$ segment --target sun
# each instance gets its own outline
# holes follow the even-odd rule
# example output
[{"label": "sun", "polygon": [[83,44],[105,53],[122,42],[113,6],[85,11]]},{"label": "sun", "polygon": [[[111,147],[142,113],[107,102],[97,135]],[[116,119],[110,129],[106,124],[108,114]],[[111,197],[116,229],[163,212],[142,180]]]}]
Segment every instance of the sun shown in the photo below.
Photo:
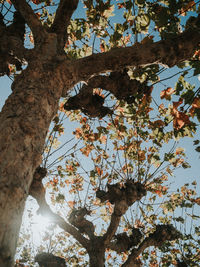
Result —
[{"label": "sun", "polygon": [[47,233],[47,231],[50,235],[54,227],[54,225],[51,221],[49,217],[43,216],[39,214],[35,214],[34,218],[32,218],[31,223],[31,228],[30,230],[32,234],[32,240],[35,245],[38,246],[41,244],[44,238],[44,237]]},{"label": "sun", "polygon": [[42,242],[46,233],[52,234],[54,233],[55,223],[52,222],[52,218],[38,214],[38,209],[39,207],[35,200],[31,199],[28,199],[24,213],[23,217],[23,221],[22,228],[21,227],[22,232],[26,231],[25,232],[30,234],[32,242],[36,247],[40,245],[41,245]]},{"label": "sun", "polygon": [[52,224],[52,223],[49,217],[40,215],[41,214],[36,214],[34,217],[33,221],[32,219],[33,228],[34,228],[33,230],[37,232],[40,232],[41,233],[46,231]]}]

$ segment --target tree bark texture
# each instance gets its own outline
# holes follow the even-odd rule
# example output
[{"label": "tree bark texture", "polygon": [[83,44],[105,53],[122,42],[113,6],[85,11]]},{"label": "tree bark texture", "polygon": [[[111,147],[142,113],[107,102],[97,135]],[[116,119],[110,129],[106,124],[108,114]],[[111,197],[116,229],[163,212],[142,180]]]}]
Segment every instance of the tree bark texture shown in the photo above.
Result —
[{"label": "tree bark texture", "polygon": [[[43,33],[42,45],[40,47],[40,37],[36,38],[37,44],[37,50],[27,51],[28,67],[20,75],[16,77],[12,87],[13,92],[7,100],[0,114],[0,176],[1,180],[0,187],[0,266],[7,267],[12,266],[25,202],[28,194],[35,170],[40,164],[42,159],[41,156],[47,133],[50,123],[57,111],[60,97],[67,95],[68,90],[81,81],[88,81],[93,76],[110,71],[117,71],[125,68],[131,66],[135,67],[153,64],[164,64],[171,67],[184,60],[191,58],[195,50],[199,46],[200,32],[190,30],[179,35],[176,39],[161,41],[156,43],[136,44],[131,47],[115,49],[105,53],[94,54],[88,57],[76,60],[70,60],[59,53],[56,54],[57,48],[56,33]],[[38,22],[35,16],[26,16],[24,1],[13,1],[22,12],[22,14],[36,36],[40,36],[39,34],[42,26]],[[91,266],[99,267],[104,266],[104,250],[94,247],[89,253]]]},{"label": "tree bark texture", "polygon": [[90,245],[89,249],[87,249],[89,256],[89,261],[90,267],[104,267],[105,265],[105,247],[101,239],[102,238],[97,237],[96,239],[93,239]]},{"label": "tree bark texture", "polygon": [[105,265],[105,251],[102,251],[102,252],[98,250],[98,251],[95,250],[89,254],[89,260],[90,258],[89,265],[91,267],[104,267]]},{"label": "tree bark texture", "polygon": [[13,92],[7,100],[0,115],[0,168],[0,175],[1,179],[0,188],[0,212],[1,216],[0,227],[0,266],[8,267],[12,266],[13,258],[15,253],[16,245],[26,198],[29,192],[29,188],[36,168],[40,165],[42,158],[42,151],[49,125],[58,108],[58,103],[62,89],[62,82],[59,76],[52,72],[45,70],[40,63],[36,61],[33,65],[29,67],[19,76],[18,76],[12,86]]}]

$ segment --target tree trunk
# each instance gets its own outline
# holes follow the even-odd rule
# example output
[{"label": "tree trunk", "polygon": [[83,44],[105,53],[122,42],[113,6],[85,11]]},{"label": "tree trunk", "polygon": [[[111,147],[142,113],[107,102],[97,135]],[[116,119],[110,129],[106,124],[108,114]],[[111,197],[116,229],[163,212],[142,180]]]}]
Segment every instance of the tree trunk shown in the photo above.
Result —
[{"label": "tree trunk", "polygon": [[13,261],[16,249],[16,245],[22,218],[25,202],[29,192],[29,188],[36,168],[41,164],[42,158],[42,152],[47,132],[51,121],[57,111],[63,85],[59,75],[52,71],[44,70],[43,66],[40,62],[36,62],[30,66],[20,75],[15,79],[12,88],[13,91],[7,100],[0,114],[0,196],[0,266],[7,267],[13,266]]},{"label": "tree trunk", "polygon": [[102,252],[98,250],[97,252],[96,248],[94,251],[89,254],[90,261],[90,265],[88,266],[93,267],[104,267],[105,265],[105,251]]},{"label": "tree trunk", "polygon": [[90,248],[88,250],[89,257],[89,261],[90,267],[104,267],[105,265],[105,248],[100,239],[100,238],[97,237],[95,241],[94,239],[93,242],[91,242]]}]

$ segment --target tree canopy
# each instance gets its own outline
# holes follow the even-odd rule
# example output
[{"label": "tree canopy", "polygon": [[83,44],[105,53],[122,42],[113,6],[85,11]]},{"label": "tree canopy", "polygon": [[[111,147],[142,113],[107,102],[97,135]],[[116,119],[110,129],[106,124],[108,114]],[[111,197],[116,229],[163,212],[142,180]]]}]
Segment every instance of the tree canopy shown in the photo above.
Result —
[{"label": "tree canopy", "polygon": [[[198,132],[200,117],[200,87],[198,87],[200,71],[200,8],[199,1],[181,0],[158,1],[130,0],[59,0],[0,0],[0,76],[7,75],[12,81],[12,92],[6,101],[0,114],[0,213],[0,266],[10,267],[37,266],[89,266],[93,267],[112,266],[200,266],[199,238],[200,232],[199,214],[200,196],[198,177],[193,177],[187,142],[194,142],[190,149],[197,158],[200,151]],[[41,223],[44,217],[48,218],[49,223],[44,232],[40,232],[34,220],[39,214]],[[33,242],[33,231],[38,232],[40,236],[40,241]],[[182,170],[183,180],[177,178],[178,170]]]}]

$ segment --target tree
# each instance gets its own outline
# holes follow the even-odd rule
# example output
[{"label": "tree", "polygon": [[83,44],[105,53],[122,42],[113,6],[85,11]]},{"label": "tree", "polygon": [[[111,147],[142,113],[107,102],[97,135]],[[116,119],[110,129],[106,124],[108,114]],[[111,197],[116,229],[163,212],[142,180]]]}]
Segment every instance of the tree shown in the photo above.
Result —
[{"label": "tree", "polygon": [[[40,212],[48,214],[56,224],[75,238],[86,250],[89,256],[90,266],[104,266],[106,250],[110,249],[128,255],[122,266],[140,266],[143,262],[138,257],[142,254],[145,260],[145,249],[150,246],[159,247],[164,243],[180,238],[180,234],[165,217],[162,224],[155,225],[155,218],[147,222],[155,226],[142,232],[138,224],[130,226],[133,233],[117,232],[121,218],[133,204],[146,196],[150,192],[164,194],[167,190],[162,176],[156,177],[145,171],[141,164],[144,160],[160,168],[162,162],[159,155],[159,147],[174,137],[179,138],[189,135],[196,130],[195,119],[199,119],[199,90],[195,90],[186,80],[187,74],[185,67],[189,66],[194,71],[193,75],[199,75],[199,24],[198,5],[193,1],[129,1],[112,4],[112,1],[97,1],[85,0],[86,18],[71,19],[79,4],[78,0],[60,0],[55,5],[50,1],[33,1],[28,3],[24,0],[12,0],[8,2],[1,0],[0,32],[1,36],[0,46],[1,60],[0,69],[1,75],[14,75],[11,94],[8,98],[0,114],[1,127],[0,132],[0,175],[1,179],[0,208],[1,215],[0,242],[0,266],[13,266],[13,263],[25,202],[29,194],[36,198],[40,206]],[[104,143],[104,134],[122,141],[124,145],[113,142],[114,149],[123,151],[128,161],[137,162],[137,177],[133,180],[130,176],[132,165],[125,164],[126,178],[121,179],[105,173],[106,185],[103,189],[95,183],[96,174],[101,177],[104,171],[98,167],[89,175],[93,178],[93,185],[100,205],[106,204],[111,217],[110,222],[106,231],[96,235],[93,223],[85,216],[91,216],[91,210],[76,202],[67,221],[60,216],[51,211],[45,200],[45,193],[41,180],[46,176],[46,169],[41,166],[45,143],[50,123],[54,120],[53,132],[62,132],[62,126],[57,114],[61,97],[68,98],[65,104],[60,106],[60,111],[80,110],[91,118],[110,118],[110,125],[97,128],[98,132],[93,131],[85,118],[76,114],[83,126],[75,131],[76,137],[84,139],[84,146],[80,152],[88,156],[95,147],[94,142]],[[171,68],[176,65],[181,69],[181,75],[174,89],[169,87],[161,91],[161,99],[169,100],[175,96],[174,104],[167,108],[161,105],[158,108],[160,119],[154,120],[150,118],[152,85],[159,81],[159,73],[166,67]],[[170,203],[163,206],[166,210],[198,204],[198,198],[191,197],[194,191],[185,187],[174,196]],[[183,150],[170,151],[164,156],[163,161],[174,167],[181,166],[188,167],[187,163],[182,160]],[[111,100],[117,103],[116,114],[112,108],[104,106],[105,95],[92,89],[103,89],[112,96]],[[116,8],[124,11],[124,20],[114,25],[111,18]],[[69,175],[70,171],[76,177],[77,163],[74,159],[64,171]],[[141,143],[149,138],[154,143],[148,154]],[[70,91],[77,83],[82,83],[78,94],[70,97]],[[96,161],[107,158],[105,150],[98,146],[99,156]],[[81,184],[80,179],[72,183],[72,188],[75,192]],[[187,254],[197,255],[198,249],[193,243],[193,248]],[[24,41],[24,33],[33,43],[33,47],[28,49],[28,40]],[[191,10],[194,16],[187,17],[186,23],[182,21],[182,15],[190,14]],[[136,132],[129,130],[127,124],[134,125]],[[63,178],[63,168],[59,167],[58,174]],[[168,130],[169,123],[173,121],[173,130]],[[97,43],[101,51],[95,54]],[[169,245],[163,248],[163,252],[169,251]],[[134,45],[132,35],[124,35],[131,32],[135,39]],[[144,209],[139,210],[145,218]],[[157,252],[153,251],[151,261]],[[152,36],[148,31],[153,27]],[[191,257],[191,262],[198,260]],[[166,171],[171,172],[169,165]],[[56,178],[52,183],[57,184]],[[166,265],[170,262],[168,257]],[[50,14],[55,10],[55,15]]]}]

